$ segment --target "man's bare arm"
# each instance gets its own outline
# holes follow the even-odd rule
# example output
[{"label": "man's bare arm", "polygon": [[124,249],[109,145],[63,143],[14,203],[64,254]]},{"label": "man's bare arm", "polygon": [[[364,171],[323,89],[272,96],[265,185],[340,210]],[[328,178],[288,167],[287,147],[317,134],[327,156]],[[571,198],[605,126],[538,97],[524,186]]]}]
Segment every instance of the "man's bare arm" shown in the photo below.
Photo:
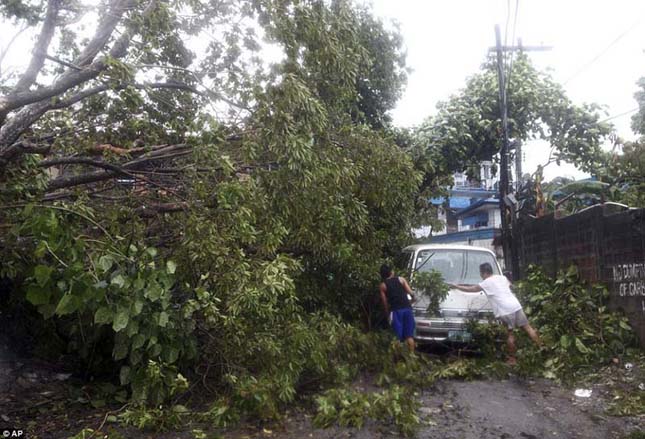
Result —
[{"label": "man's bare arm", "polygon": [[401,283],[405,291],[412,297],[412,301],[416,300],[415,299],[415,296],[411,288],[405,278],[399,277]]},{"label": "man's bare arm", "polygon": [[384,283],[383,282],[380,286],[380,296],[383,307],[386,315],[389,315],[389,308],[387,300],[386,291],[386,287]]},{"label": "man's bare arm", "polygon": [[458,289],[461,291],[471,293],[478,293],[482,291],[482,288],[478,285],[468,285],[456,284],[452,284],[448,283],[449,287]]}]

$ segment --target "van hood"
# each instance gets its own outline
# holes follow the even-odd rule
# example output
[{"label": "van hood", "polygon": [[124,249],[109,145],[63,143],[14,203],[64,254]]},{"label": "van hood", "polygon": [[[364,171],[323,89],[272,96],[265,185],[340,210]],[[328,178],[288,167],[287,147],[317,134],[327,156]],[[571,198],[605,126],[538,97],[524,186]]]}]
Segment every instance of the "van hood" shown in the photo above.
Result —
[{"label": "van hood", "polygon": [[[448,294],[445,300],[441,302],[440,307],[441,314],[467,314],[481,312],[492,312],[492,308],[486,296],[483,292],[477,293],[465,293],[456,289],[451,289]],[[426,310],[430,300],[423,294],[416,293],[417,300],[413,305],[414,309]]]}]

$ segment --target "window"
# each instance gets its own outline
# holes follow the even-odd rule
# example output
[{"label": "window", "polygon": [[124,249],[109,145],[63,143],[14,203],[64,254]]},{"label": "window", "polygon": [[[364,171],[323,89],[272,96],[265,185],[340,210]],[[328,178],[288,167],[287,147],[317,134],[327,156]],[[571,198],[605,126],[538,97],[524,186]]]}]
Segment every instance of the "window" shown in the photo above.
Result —
[{"label": "window", "polygon": [[442,249],[429,249],[418,252],[414,266],[416,271],[423,272],[433,270],[439,271],[444,278],[444,281],[451,283],[474,284],[481,282],[479,271],[480,264],[487,262],[491,264],[494,274],[500,274],[495,258],[492,254],[484,251],[468,250],[469,251]]},{"label": "window", "polygon": [[487,252],[481,251],[466,251],[466,272],[464,278],[463,283],[468,284],[476,284],[482,281],[479,270],[479,266],[483,263],[489,262],[493,269],[493,274],[500,274],[494,256]]},{"label": "window", "polygon": [[442,275],[445,281],[453,283],[460,282],[464,268],[464,252],[459,250],[442,250],[444,249],[434,250],[430,249],[420,251],[417,256],[415,263],[415,269],[421,272],[433,270],[439,271]]}]

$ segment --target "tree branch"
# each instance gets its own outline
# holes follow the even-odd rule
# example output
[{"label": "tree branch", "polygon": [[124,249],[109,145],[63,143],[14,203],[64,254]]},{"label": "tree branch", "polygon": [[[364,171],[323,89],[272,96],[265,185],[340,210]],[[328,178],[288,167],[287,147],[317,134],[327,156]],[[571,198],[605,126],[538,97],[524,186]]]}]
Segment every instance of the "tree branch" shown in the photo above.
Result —
[{"label": "tree branch", "polygon": [[[151,163],[155,161],[171,159],[191,153],[191,147],[185,144],[180,144],[176,145],[171,145],[148,153],[140,158],[128,162],[121,165],[116,165],[101,161],[79,157],[68,157],[46,160],[38,165],[44,168],[67,164],[80,164],[102,168],[105,170],[77,175],[63,175],[52,180],[48,183],[47,190],[50,191],[109,180],[119,175],[126,175],[135,177],[148,182],[153,185],[160,186],[145,177],[136,175],[136,169],[142,165]],[[172,192],[172,190],[164,187],[162,188]]]},{"label": "tree branch", "polygon": [[35,81],[45,62],[45,55],[50,44],[57,24],[60,5],[60,0],[49,0],[47,6],[47,11],[43,25],[37,41],[34,46],[32,58],[28,67],[19,80],[12,93],[15,93],[27,90]]},{"label": "tree branch", "polygon": [[7,162],[11,160],[15,157],[20,155],[29,153],[34,154],[47,154],[52,146],[48,144],[44,145],[40,145],[24,140],[13,144],[8,148],[4,152],[0,158],[0,166],[2,166]]},{"label": "tree branch", "polygon": [[[176,82],[159,83],[127,84],[122,84],[115,87],[107,84],[102,84],[80,91],[75,94],[63,99],[42,102],[30,105],[22,109],[5,125],[0,130],[0,166],[9,161],[8,156],[9,150],[2,151],[2,144],[12,140],[14,143],[22,133],[27,130],[30,126],[47,112],[53,110],[66,108],[90,96],[109,90],[121,90],[131,86],[138,89],[159,88],[175,89],[189,91],[196,94],[203,94],[191,85]],[[15,153],[11,157],[15,157]]]},{"label": "tree branch", "polygon": [[64,99],[62,99],[52,104],[50,109],[59,109],[68,107],[90,96],[110,90],[113,91],[119,91],[131,87],[136,89],[145,90],[149,88],[157,88],[174,89],[188,91],[200,95],[204,94],[194,87],[180,82],[172,81],[174,82],[138,83],[124,83],[116,86],[107,84],[98,85],[81,91]]},{"label": "tree branch", "polygon": [[79,56],[71,63],[82,68],[91,64],[98,53],[104,48],[122,17],[125,11],[133,8],[136,3],[132,0],[112,0],[110,9],[103,14],[102,20],[97,30],[92,39],[87,45]]},{"label": "tree branch", "polygon": [[[10,112],[18,108],[45,100],[60,94],[91,79],[95,78],[100,72],[106,68],[105,56],[93,62],[92,61],[98,53],[107,43],[115,28],[121,19],[124,11],[131,8],[134,4],[134,0],[113,0],[112,7],[104,16],[93,38],[83,51],[72,64],[83,69],[80,70],[69,69],[52,85],[32,91],[20,91],[0,98],[0,120]],[[108,55],[114,58],[119,58],[125,55],[126,50],[132,37],[133,26],[128,26],[120,38],[114,44]],[[152,0],[143,12],[144,16],[151,14],[156,3]],[[16,141],[12,139],[8,142],[0,134],[0,145]]]},{"label": "tree branch", "polygon": [[120,172],[121,168],[103,161],[80,157],[65,157],[61,158],[51,159],[41,161],[38,166],[42,168],[47,168],[64,165],[81,164],[115,171],[116,172]]},{"label": "tree branch", "polygon": [[43,55],[46,59],[62,65],[71,69],[79,71],[83,69],[73,64],[47,54]]},{"label": "tree branch", "polygon": [[143,205],[139,207],[134,210],[135,213],[142,217],[153,217],[158,214],[162,213],[166,213],[179,212],[187,210],[190,206],[188,202],[180,202],[178,203],[163,203]]},{"label": "tree branch", "polygon": [[[7,150],[12,149],[11,145],[37,120],[55,105],[47,100],[95,77],[106,67],[103,58],[86,68],[78,71],[71,69],[62,75],[60,79],[50,86],[31,91],[27,90],[13,93],[6,96],[0,96],[0,165],[4,165],[9,161],[9,157],[15,157],[15,154],[9,154]],[[85,61],[92,58],[100,48],[94,48],[98,41],[104,41],[104,45],[119,21],[123,12],[121,8],[113,7],[111,12],[106,15],[95,36],[81,56],[75,64],[79,65],[78,61]],[[6,123],[3,122],[8,113],[20,107],[24,107]],[[129,4],[131,0],[114,0],[113,6],[124,6]],[[44,54],[41,53],[37,56],[43,56],[44,61]],[[77,98],[82,99],[82,95]]]}]

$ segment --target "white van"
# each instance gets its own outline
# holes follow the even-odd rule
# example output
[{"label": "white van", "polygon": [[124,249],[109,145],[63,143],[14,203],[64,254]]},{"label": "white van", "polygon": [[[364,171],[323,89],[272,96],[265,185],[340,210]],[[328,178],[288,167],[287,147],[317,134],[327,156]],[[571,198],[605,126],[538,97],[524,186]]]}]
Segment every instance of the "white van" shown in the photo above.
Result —
[{"label": "white van", "polygon": [[[440,305],[439,315],[430,315],[427,311],[428,299],[421,294],[415,294],[416,301],[413,305],[416,327],[415,339],[420,342],[445,341],[468,342],[471,338],[471,334],[467,331],[466,326],[469,320],[475,319],[482,323],[487,323],[493,316],[492,309],[484,293],[465,293],[452,288],[445,299]],[[492,266],[494,274],[501,274],[501,269],[493,252],[487,249],[471,246],[443,244],[420,244],[406,247],[403,251],[407,261],[410,280],[414,278],[415,273],[433,270],[440,271],[446,283],[461,284],[476,284],[482,281],[479,270],[481,264],[487,262]]]}]

